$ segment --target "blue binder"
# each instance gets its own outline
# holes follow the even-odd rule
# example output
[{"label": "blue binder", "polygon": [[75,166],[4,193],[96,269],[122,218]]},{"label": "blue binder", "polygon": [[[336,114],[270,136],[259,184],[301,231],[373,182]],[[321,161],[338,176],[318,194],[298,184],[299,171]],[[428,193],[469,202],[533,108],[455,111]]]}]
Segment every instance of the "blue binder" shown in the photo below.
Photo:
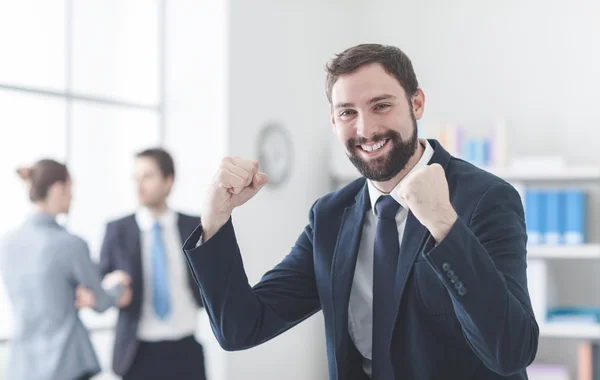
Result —
[{"label": "blue binder", "polygon": [[586,218],[585,203],[585,194],[582,189],[570,189],[565,192],[565,243],[574,245],[585,243]]},{"label": "blue binder", "polygon": [[565,220],[564,209],[565,211],[564,192],[557,189],[548,189],[545,193],[545,215],[546,227],[544,233],[544,243],[550,245],[559,245],[564,243],[564,237],[565,229],[564,225]]},{"label": "blue binder", "polygon": [[540,189],[530,188],[525,191],[525,214],[526,228],[528,236],[528,243],[534,245],[544,243],[545,225],[545,212],[546,214],[544,191]]}]

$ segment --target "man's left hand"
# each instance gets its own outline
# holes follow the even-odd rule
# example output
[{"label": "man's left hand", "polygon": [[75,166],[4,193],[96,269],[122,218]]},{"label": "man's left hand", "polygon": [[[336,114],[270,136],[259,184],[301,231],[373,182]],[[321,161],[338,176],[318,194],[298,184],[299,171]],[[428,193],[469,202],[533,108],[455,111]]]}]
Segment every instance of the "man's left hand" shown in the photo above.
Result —
[{"label": "man's left hand", "polygon": [[458,217],[450,202],[448,184],[446,179],[444,169],[437,163],[420,168],[410,174],[402,181],[398,191],[399,198],[403,199],[416,218],[428,229],[438,244],[445,238],[456,221]]}]

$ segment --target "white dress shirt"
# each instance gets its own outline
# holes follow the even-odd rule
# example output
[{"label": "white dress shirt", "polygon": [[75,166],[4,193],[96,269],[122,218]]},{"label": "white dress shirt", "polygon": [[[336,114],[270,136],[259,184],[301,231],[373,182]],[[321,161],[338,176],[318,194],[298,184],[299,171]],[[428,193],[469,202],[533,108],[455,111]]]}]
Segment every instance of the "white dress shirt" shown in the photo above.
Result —
[{"label": "white dress shirt", "polygon": [[142,256],[143,284],[144,290],[141,315],[138,331],[138,339],[145,341],[177,340],[195,333],[197,325],[198,308],[189,285],[188,274],[188,268],[183,255],[181,238],[178,226],[178,217],[177,213],[169,209],[158,218],[161,228],[163,240],[166,252],[168,267],[168,282],[170,301],[170,312],[164,320],[159,319],[154,312],[153,304],[152,248],[153,237],[152,226],[156,220],[147,208],[142,208],[136,214],[136,220],[140,229]]},{"label": "white dress shirt", "polygon": [[[350,297],[349,302],[349,334],[360,354],[365,358],[363,366],[366,373],[371,377],[373,309],[373,279],[374,245],[377,223],[375,205],[379,197],[386,194],[380,192],[369,179],[367,184],[371,208],[371,212],[367,212],[365,216]],[[399,241],[401,247],[406,219],[408,213],[406,204],[398,198],[397,191],[402,180],[390,194],[401,206],[396,215],[396,221],[398,228]],[[431,146],[427,140],[420,140],[425,147],[423,155],[408,175],[415,170],[428,164],[434,152]]]}]

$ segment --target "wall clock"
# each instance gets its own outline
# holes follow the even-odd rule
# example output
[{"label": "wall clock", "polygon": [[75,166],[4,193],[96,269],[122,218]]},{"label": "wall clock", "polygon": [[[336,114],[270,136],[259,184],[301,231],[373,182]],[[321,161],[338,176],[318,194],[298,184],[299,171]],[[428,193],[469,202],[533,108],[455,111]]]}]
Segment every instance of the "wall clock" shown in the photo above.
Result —
[{"label": "wall clock", "polygon": [[279,123],[267,123],[261,130],[258,137],[258,156],[260,171],[264,172],[268,175],[269,179],[267,186],[277,187],[283,184],[288,178],[292,169],[292,157],[293,157],[291,136],[285,128]]}]

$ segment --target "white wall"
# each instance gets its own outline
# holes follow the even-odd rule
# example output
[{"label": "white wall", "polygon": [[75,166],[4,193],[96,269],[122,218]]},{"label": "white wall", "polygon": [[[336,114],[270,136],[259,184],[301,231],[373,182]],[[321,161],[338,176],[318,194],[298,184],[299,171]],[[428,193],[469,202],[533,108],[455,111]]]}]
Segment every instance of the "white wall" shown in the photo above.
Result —
[{"label": "white wall", "polygon": [[427,99],[425,115],[427,121],[458,122],[473,130],[488,127],[498,117],[507,119],[510,130],[510,154],[534,153],[546,154],[552,151],[558,151],[574,162],[599,161],[593,149],[582,149],[582,137],[592,138],[600,136],[597,128],[592,128],[600,119],[600,110],[594,103],[600,83],[600,50],[596,49],[596,37],[600,32],[597,16],[600,12],[600,3],[590,0],[578,0],[570,2],[533,0],[527,1],[510,0],[491,4],[475,0],[400,2],[389,0],[377,0],[368,8],[369,12],[365,19],[379,32],[378,41],[400,46],[411,58]]},{"label": "white wall", "polygon": [[[529,154],[560,154],[573,164],[599,164],[600,158],[597,153],[600,131],[597,127],[600,119],[600,108],[596,105],[600,83],[600,51],[597,47],[600,25],[597,21],[600,10],[600,3],[591,0],[561,1],[556,0],[544,1],[540,0],[491,2],[474,0],[428,0],[413,2],[386,0],[374,0],[368,8],[365,19],[377,33],[376,41],[401,47],[412,59],[419,81],[426,95],[424,124],[441,123],[462,123],[470,133],[484,133],[498,117],[508,122],[508,157]],[[597,289],[600,285],[597,274],[600,269],[598,262],[588,261],[568,264],[559,261],[552,264],[558,269],[561,302],[565,304],[595,306],[600,305]],[[542,339],[538,360],[570,364],[571,376],[575,374],[577,344],[583,340]],[[589,190],[595,189],[588,209],[591,238],[595,243],[600,240],[598,232],[598,183],[585,185]]]},{"label": "white wall", "polygon": [[226,152],[228,131],[227,127],[228,35],[228,3],[224,1],[209,1],[178,0],[167,3],[166,98],[166,122],[165,145],[172,153],[176,162],[178,176],[171,200],[174,207],[198,213],[201,207],[202,197],[222,157]]},{"label": "white wall", "polygon": [[[166,117],[165,146],[173,155],[176,161],[177,179],[170,202],[177,209],[197,214],[201,211],[203,196],[222,157],[226,154],[228,129],[227,124],[228,15],[228,1],[218,1],[176,0],[167,2],[166,17],[167,24],[166,77]],[[207,315],[203,311],[200,316],[198,338],[204,346],[208,379],[213,380],[227,380],[227,355],[219,346],[211,330]]]},{"label": "white wall", "polygon": [[[316,199],[329,191],[329,178],[325,169],[329,137],[332,132],[328,120],[328,106],[324,91],[324,65],[335,53],[356,41],[352,26],[358,23],[360,10],[354,2],[308,0],[304,1],[247,0],[231,0],[230,12],[229,131],[228,148],[229,154],[257,158],[257,136],[263,123],[274,120],[283,123],[292,135],[294,158],[294,165],[288,182],[281,188],[274,190],[265,188],[253,199],[234,213],[234,222],[250,283],[256,283],[262,274],[279,262],[288,252],[308,221],[308,210]],[[320,313],[277,338],[252,350],[231,354],[228,369],[228,379],[284,379],[288,380],[327,379],[327,372],[323,320]]]}]

